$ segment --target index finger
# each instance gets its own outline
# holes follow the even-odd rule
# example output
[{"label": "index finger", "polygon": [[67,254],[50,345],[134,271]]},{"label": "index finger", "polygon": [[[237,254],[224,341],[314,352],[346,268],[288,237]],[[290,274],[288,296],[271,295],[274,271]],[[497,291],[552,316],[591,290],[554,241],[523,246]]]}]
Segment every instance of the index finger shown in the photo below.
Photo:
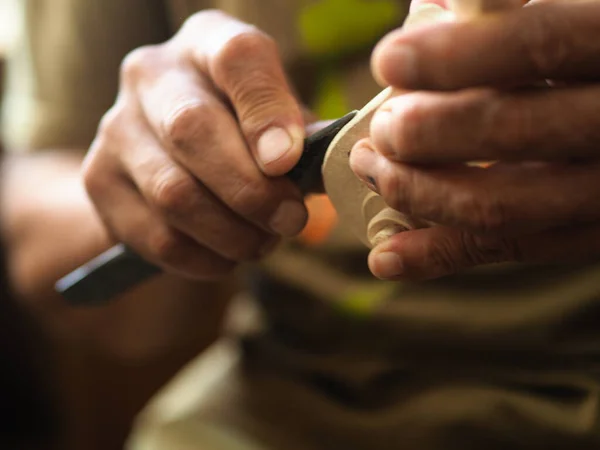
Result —
[{"label": "index finger", "polygon": [[600,2],[567,1],[563,2],[537,2],[518,9],[500,13],[486,14],[474,20],[434,24],[407,31],[396,31],[385,37],[373,53],[373,69],[380,82],[402,89],[419,90],[452,90],[470,87],[495,85],[520,84],[543,79],[592,79],[600,73],[600,32],[597,23],[600,12]]},{"label": "index finger", "polygon": [[287,80],[276,43],[268,36],[255,27],[237,20],[219,11],[209,11],[200,13],[188,20],[181,33],[181,40],[189,50],[191,59],[200,71],[204,73],[228,100],[235,111],[241,129],[251,150],[263,172],[270,176],[280,176],[291,170],[298,161],[302,152],[304,133],[303,114]]}]

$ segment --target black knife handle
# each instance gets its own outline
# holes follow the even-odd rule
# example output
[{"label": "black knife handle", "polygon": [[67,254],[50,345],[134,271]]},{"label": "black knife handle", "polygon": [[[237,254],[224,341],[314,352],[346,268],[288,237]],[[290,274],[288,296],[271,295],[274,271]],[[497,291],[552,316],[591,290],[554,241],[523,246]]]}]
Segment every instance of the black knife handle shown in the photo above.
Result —
[{"label": "black knife handle", "polygon": [[90,306],[103,304],[122,293],[161,273],[161,269],[145,260],[123,244],[118,244],[64,277],[56,283],[55,288],[67,301],[75,305],[85,305]]},{"label": "black knife handle", "polygon": [[[73,305],[89,306],[101,305],[162,272],[161,269],[145,260],[123,244],[119,244],[100,255],[74,271],[57,282],[54,289]],[[308,137],[305,141],[303,154],[299,162],[287,175],[301,190],[306,195],[321,185],[321,169],[327,148],[340,130],[354,118],[356,110],[321,130]]]},{"label": "black knife handle", "polygon": [[337,135],[356,115],[358,111],[353,111],[313,134],[305,139],[303,153],[299,161],[296,165],[287,175],[300,189],[305,195],[316,189],[322,187],[322,177],[321,170],[327,150],[333,140]]}]

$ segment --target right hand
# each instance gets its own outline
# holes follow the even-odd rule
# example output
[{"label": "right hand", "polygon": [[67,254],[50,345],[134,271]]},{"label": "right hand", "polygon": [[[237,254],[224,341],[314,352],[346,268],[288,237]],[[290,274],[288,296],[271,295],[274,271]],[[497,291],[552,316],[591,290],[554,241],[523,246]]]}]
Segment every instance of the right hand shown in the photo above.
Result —
[{"label": "right hand", "polygon": [[147,259],[172,273],[201,280],[214,280],[228,274],[238,263],[259,258],[274,249],[280,237],[291,237],[299,233],[305,225],[307,214],[300,191],[284,175],[298,162],[303,148],[304,128],[302,110],[289,88],[275,43],[263,33],[220,12],[211,10],[201,12],[189,18],[178,34],[164,44],[139,48],[127,56],[122,67],[120,90],[116,103],[104,118],[84,164],[86,188],[97,210],[115,240],[125,243]]}]

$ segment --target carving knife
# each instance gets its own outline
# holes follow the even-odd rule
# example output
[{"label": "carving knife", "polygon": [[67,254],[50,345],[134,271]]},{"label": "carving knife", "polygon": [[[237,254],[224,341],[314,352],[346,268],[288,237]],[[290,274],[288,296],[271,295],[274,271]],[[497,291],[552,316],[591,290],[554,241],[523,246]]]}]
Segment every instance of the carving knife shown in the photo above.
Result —
[{"label": "carving knife", "polygon": [[[59,280],[55,286],[56,291],[62,295],[70,304],[85,306],[101,305],[155,276],[163,272],[160,268],[147,261],[123,244],[118,244]],[[305,139],[303,153],[298,163],[287,175],[300,189],[305,195],[319,190],[323,187],[321,169],[325,155],[332,141],[337,135],[356,115],[358,111],[354,111]]]}]

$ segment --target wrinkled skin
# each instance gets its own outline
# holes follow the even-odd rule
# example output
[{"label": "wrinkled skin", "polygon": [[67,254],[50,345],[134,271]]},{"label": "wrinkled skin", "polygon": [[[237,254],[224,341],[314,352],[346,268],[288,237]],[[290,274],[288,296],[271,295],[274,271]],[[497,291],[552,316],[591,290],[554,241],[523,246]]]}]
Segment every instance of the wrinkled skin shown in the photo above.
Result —
[{"label": "wrinkled skin", "polygon": [[[351,163],[356,174],[374,187],[394,209],[436,223],[435,227],[398,234],[372,251],[369,261],[372,272],[382,279],[428,280],[482,264],[502,262],[548,263],[596,260],[600,255],[600,26],[600,3],[593,1],[549,0],[531,2],[523,8],[489,15],[467,22],[444,23],[391,32],[375,49],[372,60],[373,72],[382,85],[391,85],[405,93],[386,102],[376,114],[371,125],[371,139],[359,142],[352,152]],[[496,161],[495,165],[485,169],[466,165],[475,161]]]},{"label": "wrinkled skin", "polygon": [[304,135],[303,111],[288,86],[276,44],[265,34],[218,11],[206,10],[192,16],[172,40],[160,45],[143,47],[130,54],[123,63],[119,96],[114,106],[105,116],[85,163],[85,180],[88,193],[113,238],[130,246],[149,260],[161,266],[168,272],[200,280],[217,280],[228,274],[238,263],[259,258],[274,249],[280,237],[292,237],[301,231],[308,217],[300,191],[282,176],[294,166],[301,154]]}]

